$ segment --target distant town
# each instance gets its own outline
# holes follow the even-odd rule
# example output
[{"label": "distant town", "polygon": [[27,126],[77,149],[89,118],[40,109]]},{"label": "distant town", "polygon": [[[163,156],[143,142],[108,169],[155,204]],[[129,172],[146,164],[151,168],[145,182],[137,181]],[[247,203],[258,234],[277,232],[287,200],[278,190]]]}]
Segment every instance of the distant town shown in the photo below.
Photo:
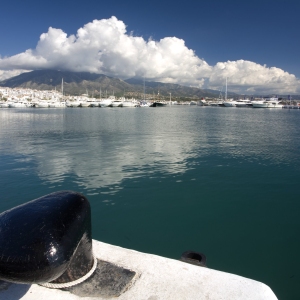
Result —
[{"label": "distant town", "polygon": [[83,94],[79,96],[65,95],[63,93],[63,88],[61,91],[53,90],[40,90],[24,88],[0,88],[0,108],[43,107],[41,108],[54,107],[131,107],[154,106],[181,105],[217,106],[234,107],[256,107],[279,108],[300,108],[300,100],[294,99],[290,96],[286,99],[275,97],[252,98],[243,97],[243,99],[226,98],[218,97],[220,98],[204,97],[197,99],[194,98],[186,101],[172,99],[171,92],[168,97],[157,95],[148,95],[140,93],[137,98],[117,97],[113,95],[106,95],[102,98],[101,92],[98,97],[94,97],[94,95]]}]

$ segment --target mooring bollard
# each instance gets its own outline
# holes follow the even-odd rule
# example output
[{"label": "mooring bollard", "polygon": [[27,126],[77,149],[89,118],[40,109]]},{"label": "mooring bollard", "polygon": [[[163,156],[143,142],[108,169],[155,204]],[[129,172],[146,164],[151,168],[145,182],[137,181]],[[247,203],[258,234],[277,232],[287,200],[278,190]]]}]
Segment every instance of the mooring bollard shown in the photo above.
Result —
[{"label": "mooring bollard", "polygon": [[5,281],[28,284],[36,283],[41,284],[63,284],[77,281],[84,277],[96,267],[97,261],[93,256],[92,247],[91,222],[91,211],[89,202],[82,194],[70,191],[63,191],[47,195],[11,209],[0,214],[0,279]]}]

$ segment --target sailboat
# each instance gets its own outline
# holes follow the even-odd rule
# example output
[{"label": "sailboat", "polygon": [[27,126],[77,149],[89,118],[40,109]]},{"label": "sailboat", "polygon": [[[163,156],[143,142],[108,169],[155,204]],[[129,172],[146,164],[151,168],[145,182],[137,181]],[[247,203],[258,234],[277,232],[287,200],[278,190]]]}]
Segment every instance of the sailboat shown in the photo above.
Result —
[{"label": "sailboat", "polygon": [[151,105],[146,101],[145,96],[145,78],[144,76],[143,83],[143,100],[140,102],[139,107],[148,107]]},{"label": "sailboat", "polygon": [[223,101],[223,105],[226,107],[236,107],[236,101],[234,101],[231,99],[228,100],[227,97],[227,76],[226,78],[226,83],[225,96],[225,100]]}]

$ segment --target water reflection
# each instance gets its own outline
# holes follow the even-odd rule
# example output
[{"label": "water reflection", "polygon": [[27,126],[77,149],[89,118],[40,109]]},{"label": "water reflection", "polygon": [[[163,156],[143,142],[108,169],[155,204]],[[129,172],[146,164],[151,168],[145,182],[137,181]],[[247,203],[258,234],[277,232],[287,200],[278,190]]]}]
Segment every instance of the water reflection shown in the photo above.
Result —
[{"label": "water reflection", "polygon": [[175,107],[177,108],[147,109],[105,109],[23,110],[1,110],[0,153],[21,156],[35,162],[35,171],[41,179],[53,184],[61,183],[71,176],[78,185],[90,190],[113,185],[117,187],[112,191],[117,192],[123,180],[147,176],[164,176],[183,173],[200,165],[206,159],[212,156],[228,157],[256,162],[263,159],[272,163],[299,164],[297,152],[299,148],[299,138],[296,133],[299,117],[297,112],[245,109]]}]

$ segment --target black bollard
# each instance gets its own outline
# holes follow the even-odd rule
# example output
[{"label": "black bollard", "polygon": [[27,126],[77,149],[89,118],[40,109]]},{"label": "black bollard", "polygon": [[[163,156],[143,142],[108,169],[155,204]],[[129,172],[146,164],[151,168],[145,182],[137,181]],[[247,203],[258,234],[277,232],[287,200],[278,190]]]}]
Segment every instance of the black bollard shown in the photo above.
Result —
[{"label": "black bollard", "polygon": [[89,202],[84,196],[78,193],[70,191],[63,191],[50,194],[4,212],[0,216],[0,279],[5,281],[28,284],[37,283],[64,283],[73,281],[79,279],[91,270],[94,260],[92,250],[91,221],[91,211]]}]

